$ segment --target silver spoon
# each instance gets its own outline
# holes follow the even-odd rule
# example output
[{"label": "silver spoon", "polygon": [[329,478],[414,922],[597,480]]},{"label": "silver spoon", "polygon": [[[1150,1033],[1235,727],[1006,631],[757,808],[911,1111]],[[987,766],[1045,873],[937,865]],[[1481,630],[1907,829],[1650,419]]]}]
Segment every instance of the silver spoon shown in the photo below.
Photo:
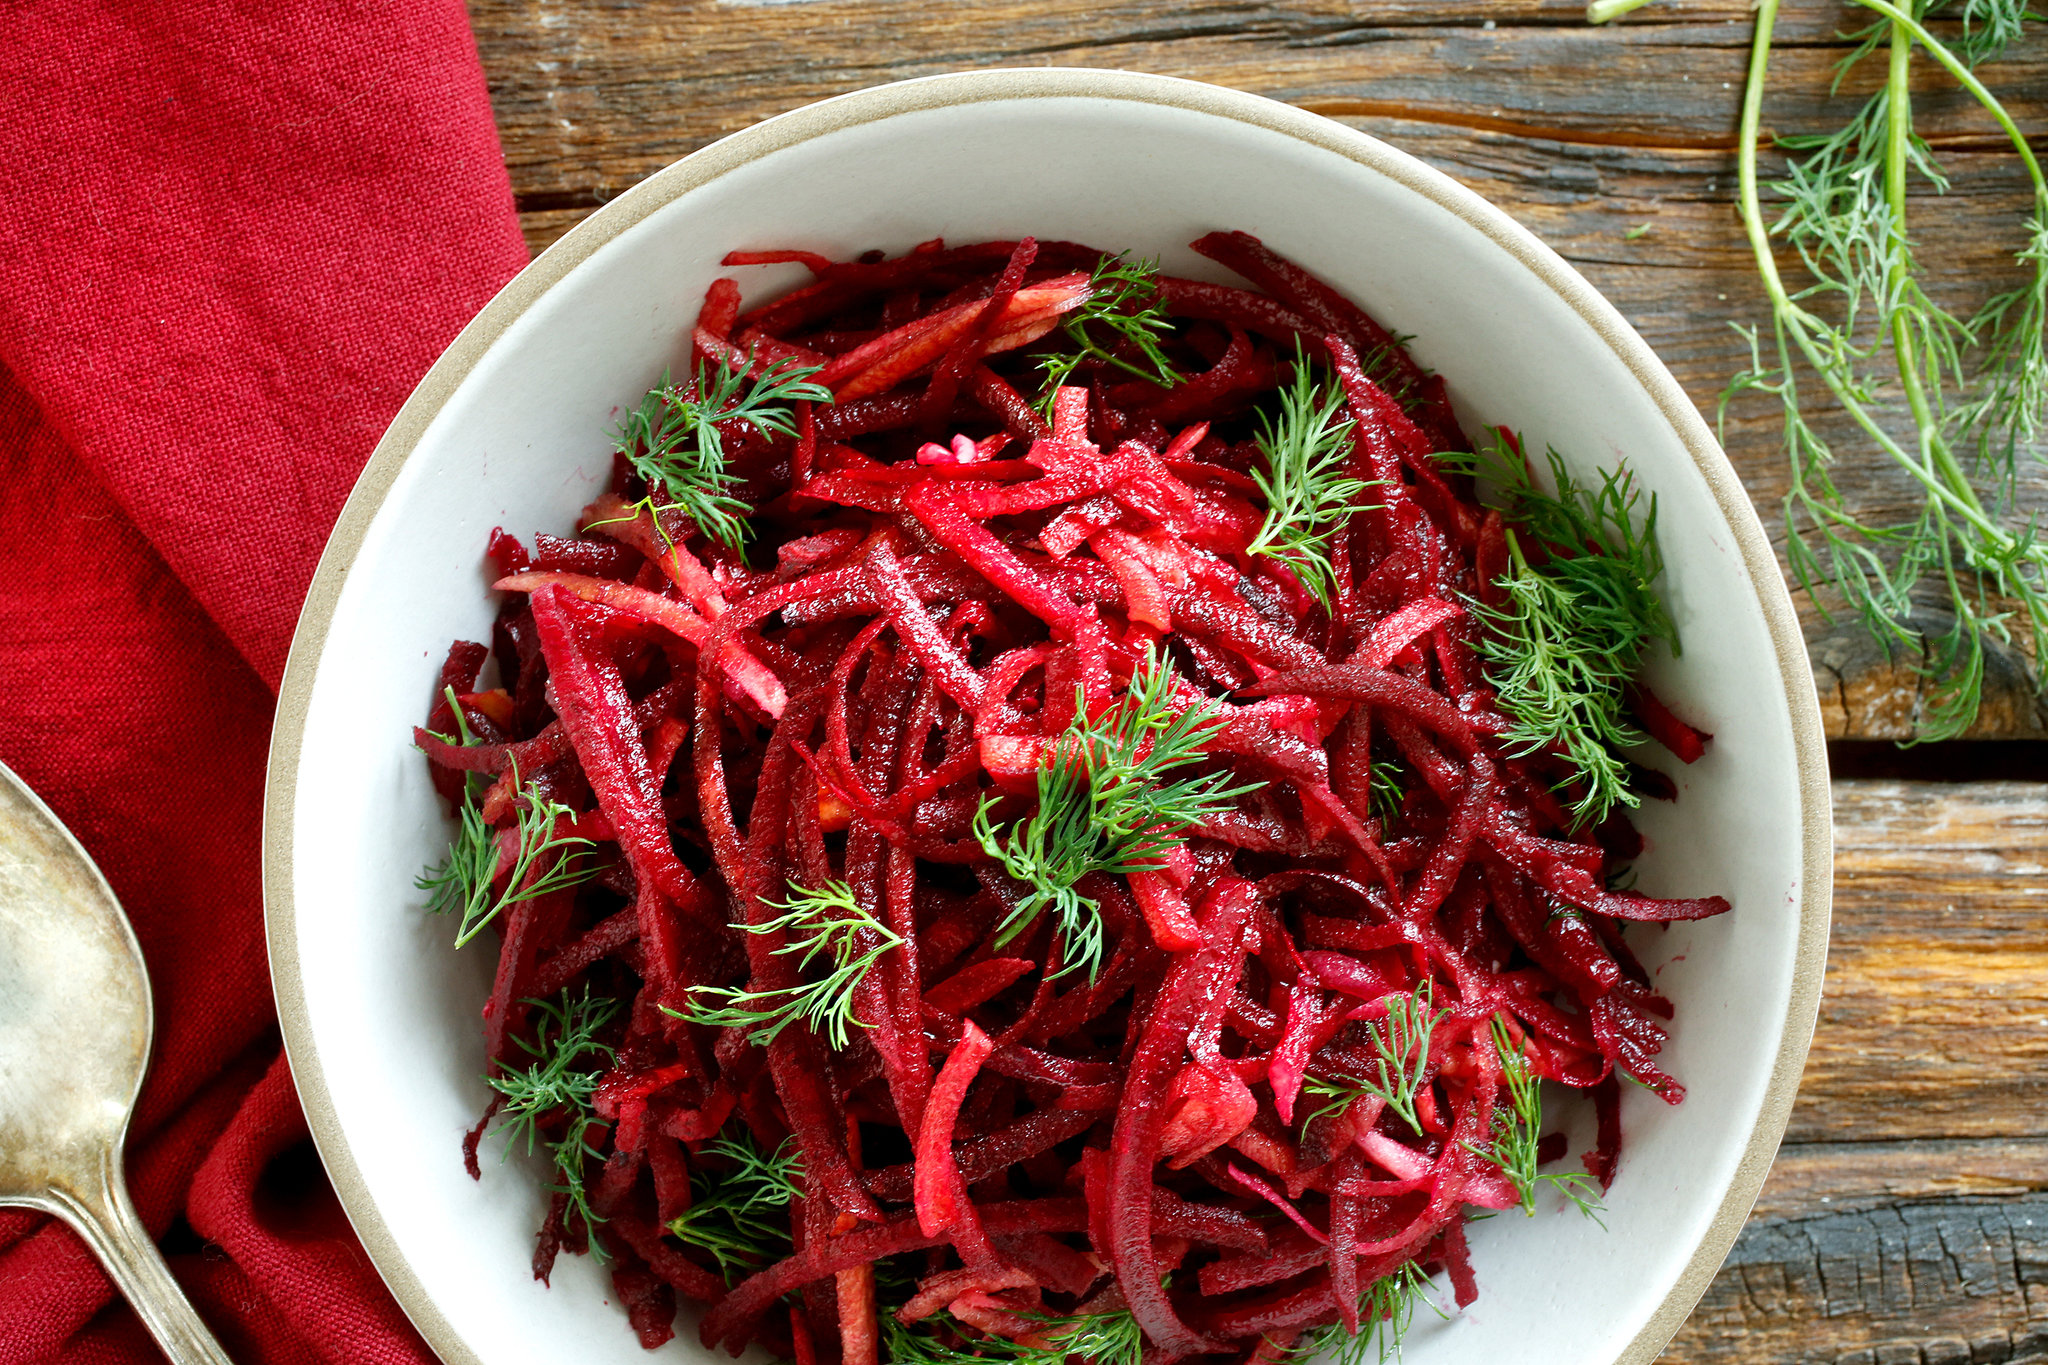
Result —
[{"label": "silver spoon", "polygon": [[62,1218],[88,1243],[174,1365],[230,1365],[229,1359],[174,1281],[132,1206],[123,1175],[122,1144],[149,1058],[154,1011],[139,946],[112,890],[75,838],[12,771],[0,764],[0,1203],[30,1207]]}]

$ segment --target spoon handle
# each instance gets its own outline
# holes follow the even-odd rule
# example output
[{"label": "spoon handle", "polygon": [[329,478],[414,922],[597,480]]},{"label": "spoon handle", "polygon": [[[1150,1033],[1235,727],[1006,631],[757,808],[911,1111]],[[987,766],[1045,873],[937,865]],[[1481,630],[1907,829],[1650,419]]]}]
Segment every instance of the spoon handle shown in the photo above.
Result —
[{"label": "spoon handle", "polygon": [[120,1167],[118,1148],[102,1162],[98,1190],[64,1192],[47,1205],[85,1239],[173,1365],[232,1365],[231,1360],[194,1309],[166,1265],[132,1205]]}]

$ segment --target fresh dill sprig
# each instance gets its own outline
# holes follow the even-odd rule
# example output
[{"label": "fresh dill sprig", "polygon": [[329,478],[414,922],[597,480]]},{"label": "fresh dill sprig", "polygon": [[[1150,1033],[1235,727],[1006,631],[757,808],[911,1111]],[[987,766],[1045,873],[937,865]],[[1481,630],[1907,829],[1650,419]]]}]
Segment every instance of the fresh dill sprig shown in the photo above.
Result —
[{"label": "fresh dill sprig", "polygon": [[1947,13],[1960,20],[1963,32],[1961,40],[1954,46],[1966,63],[1973,68],[2000,55],[2023,36],[2024,21],[2041,17],[2032,6],[2032,0],[1952,0],[1945,8]]},{"label": "fresh dill sprig", "polygon": [[1624,715],[1625,694],[1646,647],[1659,639],[1678,649],[1677,633],[1654,588],[1663,568],[1655,537],[1656,503],[1653,495],[1639,529],[1634,521],[1637,487],[1626,469],[1604,473],[1597,489],[1577,484],[1554,449],[1547,454],[1556,494],[1538,488],[1503,434],[1496,432],[1494,449],[1486,454],[1437,458],[1498,485],[1508,498],[1506,517],[1549,556],[1535,565],[1514,528],[1506,532],[1511,567],[1496,583],[1509,600],[1498,608],[1471,603],[1474,614],[1488,626],[1478,649],[1510,725],[1504,736],[1510,755],[1556,752],[1573,770],[1559,787],[1581,784],[1571,812],[1580,825],[1603,819],[1616,803],[1635,807],[1640,799],[1628,788],[1629,768],[1616,751],[1644,740]]},{"label": "fresh dill sprig", "polygon": [[1571,810],[1578,823],[1598,822],[1616,802],[1634,807],[1640,799],[1627,788],[1628,769],[1615,750],[1641,741],[1641,735],[1621,714],[1624,690],[1634,674],[1642,638],[1631,617],[1589,619],[1583,614],[1590,605],[1565,575],[1533,571],[1512,531],[1508,535],[1512,570],[1498,582],[1509,599],[1506,608],[1476,608],[1476,612],[1490,627],[1479,648],[1503,709],[1514,721],[1504,736],[1516,757],[1557,749],[1567,761],[1582,789]]},{"label": "fresh dill sprig", "polygon": [[695,385],[686,390],[673,385],[668,373],[618,428],[614,444],[640,477],[669,500],[656,511],[680,510],[708,537],[738,551],[749,531],[743,518],[751,509],[731,491],[741,482],[727,467],[720,424],[740,422],[764,436],[798,434],[790,404],[800,401],[833,402],[832,392],[811,380],[821,367],[804,366],[793,359],[780,360],[750,380],[753,352],[738,369],[723,361],[698,369]]},{"label": "fresh dill sprig", "polygon": [[1468,1150],[1495,1163],[1517,1191],[1524,1212],[1533,1217],[1538,1186],[1550,1185],[1583,1214],[1597,1220],[1602,1206],[1598,1188],[1587,1174],[1538,1173],[1538,1148],[1542,1120],[1539,1080],[1527,1055],[1515,1044],[1501,1015],[1497,1014],[1492,1019],[1492,1033],[1505,1084],[1507,1103],[1495,1111],[1492,1137],[1486,1144],[1467,1144]]},{"label": "fresh dill sprig", "polygon": [[460,914],[454,946],[463,947],[510,906],[578,885],[603,869],[588,860],[587,851],[595,846],[591,839],[554,833],[558,821],[576,816],[567,806],[542,798],[536,786],[530,781],[519,789],[514,854],[501,891],[494,894],[501,847],[498,832],[485,822],[467,785],[458,813],[459,831],[443,860],[414,879],[416,888],[431,893],[427,909],[433,914]]},{"label": "fresh dill sprig", "polygon": [[1260,413],[1257,441],[1265,466],[1251,472],[1268,505],[1263,523],[1246,550],[1282,562],[1327,610],[1335,590],[1336,574],[1329,558],[1329,538],[1358,507],[1369,484],[1344,474],[1351,451],[1354,422],[1345,414],[1345,396],[1338,384],[1318,384],[1298,345],[1292,385],[1281,390],[1277,419]]},{"label": "fresh dill sprig", "polygon": [[459,830],[442,861],[415,877],[415,888],[430,893],[427,909],[437,915],[459,912],[464,925],[483,915],[492,902],[491,890],[499,857],[499,848],[494,829],[486,823],[465,784],[464,799],[457,812]]},{"label": "fresh dill sprig", "polygon": [[1368,1077],[1345,1077],[1334,1080],[1310,1077],[1303,1086],[1309,1095],[1328,1101],[1303,1119],[1303,1126],[1317,1117],[1341,1113],[1365,1096],[1377,1096],[1419,1136],[1423,1130],[1415,1108],[1416,1097],[1427,1072],[1432,1032],[1450,1011],[1433,1009],[1432,983],[1425,977],[1413,993],[1387,997],[1387,1013],[1383,1021],[1366,1025],[1374,1054],[1375,1075]]},{"label": "fresh dill sprig", "polygon": [[1025,1358],[1032,1365],[1054,1365],[1076,1355],[1094,1365],[1140,1365],[1143,1353],[1143,1334],[1132,1312],[1123,1311],[1050,1319],[1036,1334],[1045,1344],[1040,1355]]},{"label": "fresh dill sprig", "polygon": [[1369,1359],[1383,1363],[1401,1357],[1403,1341],[1418,1303],[1427,1303],[1440,1319],[1449,1317],[1427,1294],[1428,1280],[1412,1260],[1372,1284],[1361,1293],[1358,1308],[1359,1332],[1353,1335],[1340,1321],[1305,1332],[1282,1358],[1293,1363],[1327,1359],[1339,1365],[1365,1365]]},{"label": "fresh dill sprig", "polygon": [[[2003,126],[2033,182],[2035,223],[2048,216],[2048,181],[2025,138],[1965,61],[1991,48],[1957,54],[1932,36],[1913,12],[1880,0],[1857,0],[1881,19],[1848,60],[1885,52],[1888,78],[1864,110],[1840,156],[1869,184],[1868,266],[1859,275],[1834,252],[1805,253],[1813,286],[1789,289],[1769,252],[1772,234],[1789,235],[1834,206],[1803,195],[1800,178],[1773,187],[1791,203],[1774,225],[1764,224],[1753,147],[1738,155],[1742,212],[1772,310],[1772,354],[1751,328],[1752,364],[1730,384],[1730,395],[1754,390],[1778,398],[1793,476],[1786,500],[1788,562],[1804,588],[1831,587],[1885,649],[1914,656],[1928,687],[1915,738],[1953,738],[1974,722],[1981,699],[1987,641],[2012,642],[2010,603],[2024,614],[2035,648],[2038,685],[2048,660],[2048,553],[2031,522],[2012,530],[1972,484],[1957,447],[1972,435],[1998,489],[2011,489],[2014,471],[1994,467],[2038,426],[2043,391],[2027,374],[2040,366],[2040,316],[2020,304],[2027,291],[2043,288],[2048,256],[2020,253],[2033,278],[2011,303],[1994,299],[1969,385],[1962,383],[1963,362],[1931,341],[1974,330],[1947,319],[1920,294],[1906,220],[1908,182],[1914,174],[1941,188],[1940,172],[1911,130],[1912,55],[1916,46],[1937,60]],[[1836,453],[1807,420],[1795,367],[1803,363],[1857,427],[1920,485],[1922,504],[1904,523],[1875,523],[1849,513],[1829,471]],[[1749,136],[1757,129],[1776,4],[1760,6],[1742,118]],[[1839,296],[1848,280],[1853,297],[1875,296],[1875,337],[1856,333],[1853,309],[1843,307],[1844,323],[1829,322],[1807,306],[1816,295]],[[1988,45],[2002,26],[2016,36],[2022,15],[1996,3],[1969,7],[1980,20],[1999,10],[2004,18],[1965,31]],[[1947,629],[1927,630],[1918,616],[1922,598],[1934,596],[1951,618]],[[1908,439],[1894,436],[1897,415],[1911,420]]]},{"label": "fresh dill sprig", "polygon": [[[1143,1335],[1132,1313],[1126,1311],[1059,1317],[1022,1313],[1017,1316],[1043,1324],[1024,1342],[998,1336],[970,1336],[943,1310],[910,1326],[900,1323],[892,1311],[879,1314],[885,1344],[881,1357],[895,1365],[974,1365],[991,1360],[1016,1365],[1061,1365],[1076,1356],[1092,1365],[1140,1365],[1143,1353]],[[934,1333],[946,1328],[971,1344],[971,1350],[948,1345]]]},{"label": "fresh dill sprig", "polygon": [[[2048,685],[2048,545],[2014,508],[2020,453],[2039,455],[2048,410],[2048,178],[2026,136],[1974,69],[2019,39],[2032,13],[2026,0],[1854,0],[1875,19],[1837,69],[1836,87],[1858,63],[1882,58],[1885,78],[1852,118],[1831,134],[1779,140],[1790,159],[1784,179],[1766,185],[1759,177],[1762,113],[1779,0],[1759,0],[1738,135],[1738,206],[1771,312],[1768,329],[1736,325],[1749,344],[1750,363],[1730,381],[1721,406],[1746,393],[1777,400],[1791,482],[1783,502],[1787,564],[1826,620],[1843,606],[1890,657],[1905,657],[1924,682],[1914,741],[1950,739],[1971,728],[1981,705],[1988,647],[2029,637],[2037,689]],[[1926,296],[1906,214],[1915,178],[1940,193],[1949,187],[1942,169],[1912,123],[1916,56],[1929,57],[1975,100],[2009,140],[2031,184],[2033,203],[2015,259],[2024,281],[1962,321]],[[1839,450],[1816,426],[1815,409],[1828,402],[1916,485],[1917,506],[1899,521],[1852,512],[1834,479]],[[1778,240],[1796,247],[1807,279],[1788,280],[1774,253]],[[1923,22],[1935,16],[1960,19],[1960,36],[1938,39]],[[1599,22],[1633,1],[1595,0],[1588,15]],[[1764,211],[1766,189],[1781,201],[1774,220]]]},{"label": "fresh dill sprig", "polygon": [[903,939],[862,908],[845,882],[834,880],[815,891],[790,883],[788,901],[763,903],[786,913],[757,925],[734,925],[753,934],[787,933],[788,941],[774,952],[777,956],[799,954],[799,970],[822,958],[823,975],[781,990],[753,991],[743,988],[692,986],[692,1001],[680,1017],[705,1026],[752,1028],[751,1041],[765,1046],[790,1024],[800,1019],[837,1051],[849,1045],[848,1026],[869,1027],[854,1016],[854,992],[861,978],[887,951],[902,946]]},{"label": "fresh dill sprig", "polygon": [[690,1208],[667,1224],[667,1232],[683,1243],[711,1254],[728,1284],[790,1254],[792,1243],[788,1206],[803,1193],[797,1183],[803,1177],[802,1154],[788,1138],[772,1153],[764,1153],[744,1131],[734,1138],[720,1137],[706,1144],[701,1151],[734,1163],[729,1171],[711,1171],[699,1165],[693,1173],[694,1198]]},{"label": "fresh dill sprig", "polygon": [[[1049,420],[1052,395],[1085,363],[1107,364],[1164,388],[1182,380],[1159,344],[1173,327],[1158,300],[1158,261],[1154,259],[1127,260],[1127,253],[1101,257],[1091,274],[1091,294],[1087,301],[1067,315],[1060,331],[1071,349],[1040,356],[1039,364],[1046,378],[1038,407]],[[1111,333],[1114,338],[1106,349],[1089,330],[1091,324]],[[1135,361],[1114,353],[1122,348],[1124,342],[1139,353]]]},{"label": "fresh dill sprig", "polygon": [[2021,451],[2039,451],[2048,415],[2048,267],[2048,215],[2036,215],[2027,221],[2027,243],[2014,257],[2027,271],[2027,280],[2018,288],[1992,296],[1970,322],[1971,335],[1986,338],[1977,377],[1978,392],[1955,409],[1953,426],[1974,439],[1977,469],[1990,472],[2002,507],[2014,502]]},{"label": "fresh dill sprig", "polygon": [[[534,1041],[515,1037],[515,1042],[535,1060],[524,1071],[507,1067],[485,1081],[503,1097],[493,1135],[504,1135],[504,1154],[521,1145],[529,1156],[538,1145],[545,1148],[559,1178],[555,1186],[588,1229],[603,1221],[589,1206],[584,1173],[586,1160],[602,1156],[589,1140],[591,1128],[604,1128],[591,1103],[600,1078],[592,1063],[608,1063],[616,1056],[612,1047],[598,1040],[598,1034],[618,1014],[618,1001],[591,995],[587,986],[579,999],[565,990],[560,1001],[526,1000],[537,1011]],[[565,1120],[560,1138],[545,1139],[541,1129],[558,1115]],[[593,1237],[589,1245],[601,1260],[604,1254],[601,1243]]]},{"label": "fresh dill sprig", "polygon": [[523,1071],[507,1068],[486,1082],[504,1097],[494,1135],[504,1134],[508,1149],[521,1144],[531,1153],[538,1138],[540,1122],[559,1111],[588,1116],[599,1076],[583,1066],[586,1053],[610,1061],[614,1050],[596,1037],[618,1012],[617,1000],[592,996],[587,986],[579,999],[565,990],[560,1001],[526,1000],[537,1012],[534,1042],[515,1037],[516,1044],[537,1060]]},{"label": "fresh dill sprig", "polygon": [[1368,800],[1370,813],[1379,818],[1383,831],[1391,832],[1403,809],[1406,800],[1409,775],[1408,767],[1400,758],[1373,759],[1370,763]]},{"label": "fresh dill sprig", "polygon": [[989,817],[998,800],[985,799],[972,824],[980,844],[1027,892],[1001,924],[994,946],[1012,942],[1050,906],[1060,926],[1064,963],[1055,977],[1085,968],[1092,982],[1101,966],[1105,935],[1097,903],[1074,885],[1092,872],[1119,875],[1159,869],[1186,831],[1261,783],[1232,787],[1222,772],[1166,781],[1166,774],[1199,761],[1225,719],[1212,704],[1198,703],[1174,710],[1175,672],[1163,656],[1149,651],[1122,698],[1091,720],[1077,698],[1077,715],[1037,774],[1038,809],[1000,838]]}]

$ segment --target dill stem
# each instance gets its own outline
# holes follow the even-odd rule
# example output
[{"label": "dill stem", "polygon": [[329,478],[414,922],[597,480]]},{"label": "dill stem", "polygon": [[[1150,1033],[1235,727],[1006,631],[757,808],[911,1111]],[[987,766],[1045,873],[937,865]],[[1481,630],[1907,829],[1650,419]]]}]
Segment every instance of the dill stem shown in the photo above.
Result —
[{"label": "dill stem", "polygon": [[1648,4],[1652,0],[1590,0],[1587,9],[1587,21],[1592,24],[1608,23]]},{"label": "dill stem", "polygon": [[[1895,26],[1902,28],[1948,71],[2000,125],[2008,136],[2027,169],[2034,186],[2037,203],[2048,208],[2048,180],[2029,142],[1997,97],[1979,80],[1969,67],[1910,14],[1885,0],[1855,0],[1859,4],[1892,21]],[[1768,7],[1774,12],[1776,5],[1774,0]],[[1763,11],[1759,8],[1760,23]]]},{"label": "dill stem", "polygon": [[1890,212],[1887,294],[1893,309],[1891,328],[1895,364],[1918,434],[1922,463],[1958,497],[1982,514],[1982,505],[1941,430],[1940,418],[1932,411],[1920,373],[1911,322],[1900,303],[1910,268],[1907,222],[1907,195],[1912,108],[1909,79],[1914,36],[1904,25],[1892,20],[1888,55],[1885,164],[1887,201]]},{"label": "dill stem", "polygon": [[1760,137],[1761,109],[1779,0],[1759,0],[1738,131],[1738,206],[1761,278],[1776,310],[1788,310],[1791,304],[1778,269],[1759,201],[1757,169],[1757,150]]},{"label": "dill stem", "polygon": [[1517,576],[1525,575],[1528,571],[1527,561],[1519,545],[1519,540],[1512,528],[1504,528],[1503,532],[1505,543],[1510,555],[1514,570]]}]

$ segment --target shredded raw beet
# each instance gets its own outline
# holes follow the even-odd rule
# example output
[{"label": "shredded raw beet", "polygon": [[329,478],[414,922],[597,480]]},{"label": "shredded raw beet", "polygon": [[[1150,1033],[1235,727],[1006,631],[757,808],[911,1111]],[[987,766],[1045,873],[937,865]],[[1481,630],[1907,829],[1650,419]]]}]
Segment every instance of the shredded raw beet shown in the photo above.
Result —
[{"label": "shredded raw beet", "polygon": [[[1699,918],[1729,907],[1615,889],[1639,843],[1619,806],[1581,823],[1578,778],[1558,748],[1512,743],[1483,644],[1513,553],[1538,565],[1589,551],[1524,535],[1483,504],[1443,386],[1355,304],[1243,233],[1214,233],[1192,245],[1250,287],[1169,278],[1067,242],[992,242],[835,262],[806,252],[735,253],[728,267],[797,263],[813,282],[745,311],[732,279],[707,295],[679,386],[656,392],[574,539],[491,537],[502,602],[491,649],[457,642],[419,741],[466,831],[429,885],[471,933],[495,925],[501,957],[484,1019],[497,1132],[554,1156],[558,1189],[534,1263],[544,1279],[560,1249],[604,1256],[642,1342],[666,1341],[678,1300],[702,1304],[704,1342],[813,1362],[1224,1358],[1267,1363],[1398,1328],[1425,1275],[1442,1270],[1462,1306],[1486,1271],[1465,1255],[1466,1211],[1595,1199],[1617,1169],[1619,1076],[1678,1104],[1683,1089],[1655,1064],[1672,1013],[1623,939],[1625,921]],[[1540,1119],[1537,1078],[1593,1092],[1599,1135],[1579,1177],[1537,1170],[1565,1153]],[[1710,739],[1624,677],[1625,716],[1688,764]],[[649,479],[666,420],[694,402],[711,415],[663,478]],[[1279,446],[1300,437],[1301,476],[1342,506],[1281,505]],[[1639,793],[1669,796],[1669,778],[1634,767]],[[1108,807],[1130,817],[1120,836],[1086,823]]]}]

